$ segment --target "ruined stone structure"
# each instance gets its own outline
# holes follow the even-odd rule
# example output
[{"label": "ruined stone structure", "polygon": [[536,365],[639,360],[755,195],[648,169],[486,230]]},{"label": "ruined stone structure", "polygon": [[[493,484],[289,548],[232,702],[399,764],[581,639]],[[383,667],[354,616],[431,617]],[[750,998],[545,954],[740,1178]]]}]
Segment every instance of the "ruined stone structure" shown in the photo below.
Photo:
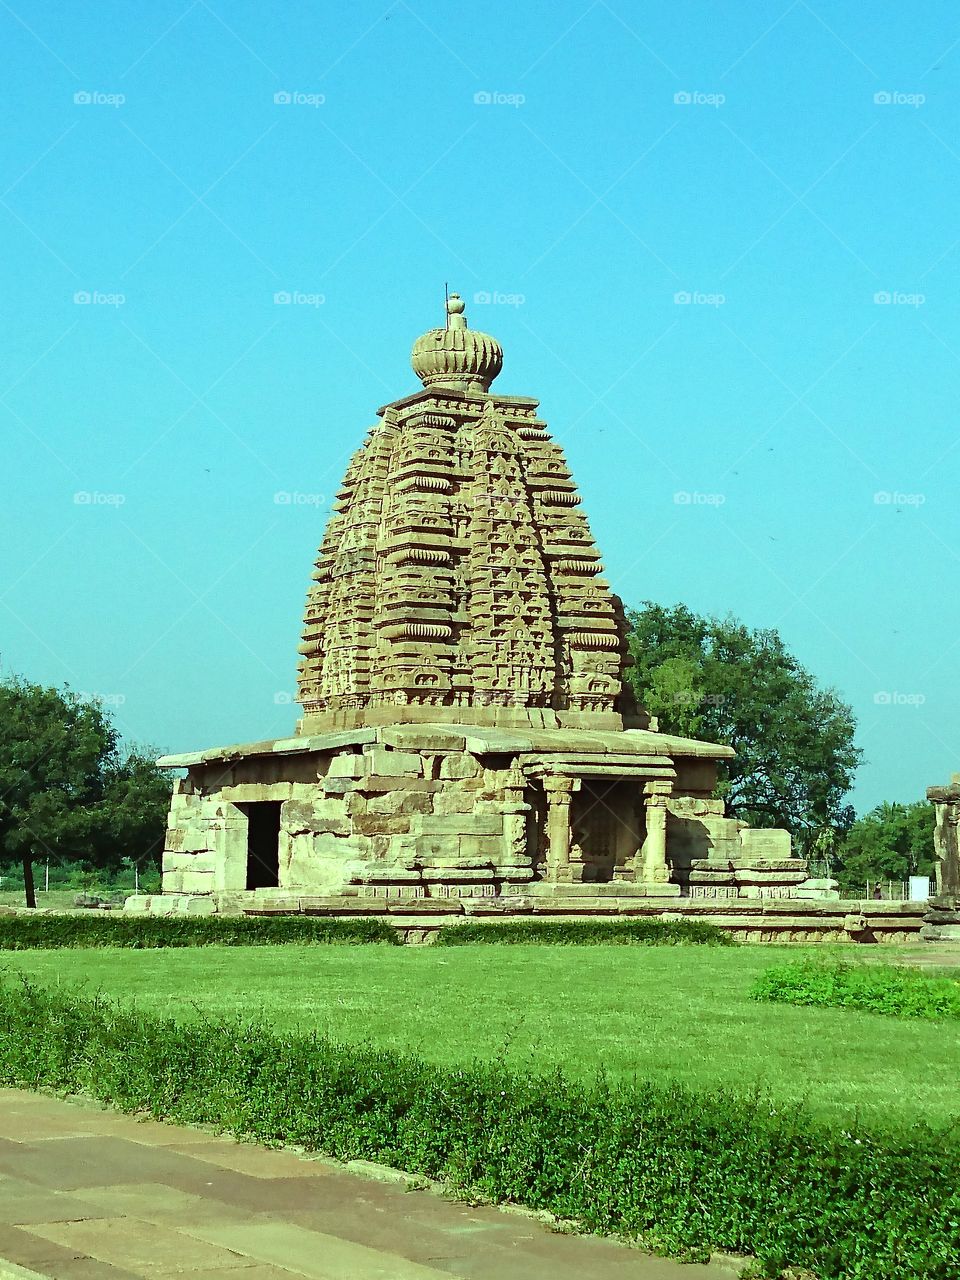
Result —
[{"label": "ruined stone structure", "polygon": [[788,832],[750,830],[713,799],[717,762],[733,754],[730,748],[660,733],[624,686],[628,657],[624,608],[609,587],[571,472],[532,399],[490,391],[504,359],[498,342],[467,327],[462,300],[452,295],[445,327],[429,331],[415,342],[411,361],[423,388],[384,407],[347,470],[317,557],[305,612],[298,682],[303,716],[291,738],[164,758],[163,765],[187,769],[173,796],[164,864],[164,897],[137,901],[141,909],[174,910],[176,894],[199,910],[236,910],[255,902],[286,910],[353,910],[419,899],[524,911],[537,903],[602,901],[622,910],[641,899],[805,897],[806,864],[792,857]]},{"label": "ruined stone structure", "polygon": [[935,806],[936,822],[934,835],[936,891],[929,904],[922,933],[925,940],[960,942],[960,843],[957,838],[960,825],[960,774],[954,774],[949,785],[928,788],[927,797]]}]

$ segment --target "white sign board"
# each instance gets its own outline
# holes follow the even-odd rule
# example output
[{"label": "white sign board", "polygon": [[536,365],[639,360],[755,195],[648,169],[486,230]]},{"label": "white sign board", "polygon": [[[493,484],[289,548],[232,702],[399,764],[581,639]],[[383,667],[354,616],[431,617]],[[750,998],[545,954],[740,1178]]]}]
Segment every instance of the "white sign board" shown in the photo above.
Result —
[{"label": "white sign board", "polygon": [[924,876],[911,876],[909,879],[909,899],[912,901],[925,901],[929,899],[930,893],[930,881],[928,877]]}]

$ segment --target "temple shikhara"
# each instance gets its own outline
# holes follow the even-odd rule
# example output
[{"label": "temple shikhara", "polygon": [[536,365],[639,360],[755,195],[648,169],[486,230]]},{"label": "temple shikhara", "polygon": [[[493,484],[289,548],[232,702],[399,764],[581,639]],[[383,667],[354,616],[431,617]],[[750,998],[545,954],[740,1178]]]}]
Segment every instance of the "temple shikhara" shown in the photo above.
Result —
[{"label": "temple shikhara", "polygon": [[423,387],[383,407],[347,469],[315,562],[304,615],[297,695],[303,714],[292,737],[166,757],[161,763],[187,771],[175,786],[164,858],[163,895],[140,900],[142,910],[238,910],[257,902],[278,910],[348,911],[410,904],[413,909],[525,911],[551,903],[625,910],[638,899],[805,897],[815,890],[785,831],[757,831],[728,816],[714,795],[717,763],[733,754],[729,747],[664,734],[633,699],[624,675],[629,662],[624,607],[610,588],[571,472],[534,399],[493,391],[504,357],[495,339],[468,327],[461,298],[449,297],[445,326],[425,333],[413,345],[412,366]]}]

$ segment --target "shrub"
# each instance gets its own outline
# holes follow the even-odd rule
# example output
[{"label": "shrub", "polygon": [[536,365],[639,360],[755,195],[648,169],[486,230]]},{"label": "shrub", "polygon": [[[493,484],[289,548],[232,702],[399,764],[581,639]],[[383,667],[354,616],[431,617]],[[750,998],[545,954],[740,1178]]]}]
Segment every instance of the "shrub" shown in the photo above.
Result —
[{"label": "shrub", "polygon": [[444,926],[438,932],[437,943],[448,946],[479,943],[502,944],[540,944],[563,945],[614,944],[669,945],[690,944],[721,946],[735,945],[731,935],[709,923],[696,921],[665,921],[656,919],[602,920],[533,920],[483,923],[476,922]]},{"label": "shrub", "polygon": [[253,917],[208,916],[200,917],[125,916],[105,914],[75,915],[35,915],[20,913],[0,916],[0,950],[115,947],[136,949],[207,946],[253,946],[283,944],[344,944],[383,943],[397,945],[404,941],[397,930],[385,920],[372,918],[329,919],[301,916]]},{"label": "shrub", "polygon": [[751,993],[756,1000],[826,1007],[852,1008],[897,1017],[917,1017],[931,1019],[960,1018],[960,983],[948,978],[931,976],[914,969],[887,965],[839,963],[827,964],[813,960],[803,960],[774,967],[764,972],[755,983]]},{"label": "shrub", "polygon": [[788,1265],[811,1268],[824,1280],[954,1280],[960,1270],[960,1136],[919,1126],[900,1130],[842,1132],[816,1124],[802,1108],[718,1093],[700,1095],[681,1087],[638,1084],[577,1088],[558,1074],[537,1077],[489,1064],[454,1070],[362,1046],[342,1046],[318,1035],[284,1034],[234,1022],[183,1026],[98,999],[77,998],[24,983],[0,986],[0,1085],[90,1093],[108,1104],[175,1122],[213,1125],[247,1139],[292,1144],[338,1157],[375,1160],[435,1178],[497,1201],[517,1202],[578,1221],[585,1229],[630,1236],[657,1250],[700,1259],[711,1249],[753,1254],[769,1277]]}]

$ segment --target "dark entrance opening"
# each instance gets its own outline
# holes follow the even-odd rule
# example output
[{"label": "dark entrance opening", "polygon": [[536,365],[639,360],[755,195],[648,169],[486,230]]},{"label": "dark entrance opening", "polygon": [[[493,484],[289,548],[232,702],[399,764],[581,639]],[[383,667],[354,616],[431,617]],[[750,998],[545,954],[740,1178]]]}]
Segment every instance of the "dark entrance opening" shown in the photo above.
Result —
[{"label": "dark entrance opening", "polygon": [[583,778],[580,790],[574,793],[570,812],[571,840],[580,848],[584,866],[584,880],[590,882],[611,882],[616,869],[637,856],[642,845],[645,829],[642,780],[612,778]]},{"label": "dark entrance opening", "polygon": [[257,802],[241,806],[245,810],[248,820],[246,888],[250,890],[279,886],[279,839],[281,802]]}]

